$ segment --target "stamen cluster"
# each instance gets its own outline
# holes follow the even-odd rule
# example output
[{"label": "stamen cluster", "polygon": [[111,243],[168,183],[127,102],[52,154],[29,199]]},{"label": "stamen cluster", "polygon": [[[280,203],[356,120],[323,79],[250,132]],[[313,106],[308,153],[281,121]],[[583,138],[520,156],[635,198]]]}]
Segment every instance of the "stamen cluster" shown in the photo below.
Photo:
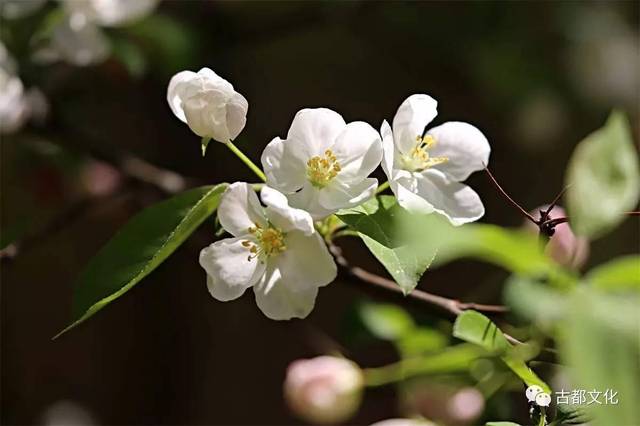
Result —
[{"label": "stamen cluster", "polygon": [[325,157],[315,156],[308,160],[307,165],[307,177],[313,186],[320,188],[324,187],[341,171],[341,167],[331,149],[327,149],[324,154]]}]

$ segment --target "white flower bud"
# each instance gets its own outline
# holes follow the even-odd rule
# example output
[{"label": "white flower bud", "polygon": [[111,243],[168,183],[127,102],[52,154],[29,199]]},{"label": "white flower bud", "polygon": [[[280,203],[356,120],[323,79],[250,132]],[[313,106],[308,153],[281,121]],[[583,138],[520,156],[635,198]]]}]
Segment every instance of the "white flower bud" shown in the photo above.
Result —
[{"label": "white flower bud", "polygon": [[245,126],[248,107],[248,102],[242,95],[235,91],[232,85],[213,71],[207,68],[202,68],[198,73],[183,71],[174,75],[169,84],[167,94],[167,99],[173,113],[182,121],[188,124],[192,131],[199,136],[226,143],[236,138]]},{"label": "white flower bud", "polygon": [[294,361],[288,368],[284,386],[285,397],[291,409],[299,416],[311,422],[318,423],[334,423],[344,421],[354,414],[360,403],[363,384],[362,372],[356,364],[348,360],[330,356],[321,356],[317,358]]}]

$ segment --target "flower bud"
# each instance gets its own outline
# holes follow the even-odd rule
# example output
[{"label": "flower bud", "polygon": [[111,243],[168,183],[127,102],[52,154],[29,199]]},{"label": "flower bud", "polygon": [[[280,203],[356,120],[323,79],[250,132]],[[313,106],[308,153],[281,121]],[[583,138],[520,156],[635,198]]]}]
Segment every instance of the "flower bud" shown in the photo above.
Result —
[{"label": "flower bud", "polygon": [[346,359],[329,356],[321,356],[316,358],[293,361],[288,368],[284,386],[284,392],[285,398],[291,410],[301,417],[313,423],[334,423],[346,420],[354,414],[360,404],[363,385],[363,377],[362,372],[356,364]]},{"label": "flower bud", "polygon": [[420,419],[410,419],[397,418],[393,419],[388,419],[380,421],[370,425],[371,426],[435,426],[435,423],[426,420]]},{"label": "flower bud", "polygon": [[235,91],[232,85],[213,71],[207,68],[203,68],[197,73],[189,71],[183,71],[174,75],[169,84],[167,94],[167,99],[173,113],[182,121],[188,124],[192,131],[203,138],[211,138],[222,143],[226,143],[236,138],[245,126],[248,107],[248,102],[242,95]]},{"label": "flower bud", "polygon": [[[575,236],[568,222],[556,225],[554,234],[549,240],[545,249],[545,253],[555,260],[558,264],[575,269],[578,269],[583,266],[588,258],[589,252],[589,242],[587,238]],[[566,213],[562,207],[556,206],[551,210],[550,219],[556,218],[565,217]],[[530,213],[536,218],[538,218],[540,210],[546,210],[549,206],[542,206]],[[527,221],[525,227],[531,231],[539,229],[535,225]]]}]

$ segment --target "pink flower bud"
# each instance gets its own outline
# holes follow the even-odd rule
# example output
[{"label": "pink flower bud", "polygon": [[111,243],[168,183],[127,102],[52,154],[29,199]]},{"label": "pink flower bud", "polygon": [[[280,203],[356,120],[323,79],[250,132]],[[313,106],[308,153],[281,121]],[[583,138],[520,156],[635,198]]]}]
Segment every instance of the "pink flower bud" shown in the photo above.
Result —
[{"label": "pink flower bud", "polygon": [[123,179],[120,172],[112,166],[106,163],[99,161],[91,160],[84,165],[80,172],[80,180],[86,191],[89,195],[97,197],[107,196],[115,192],[121,184]]},{"label": "pink flower bud", "polygon": [[[576,236],[573,232],[569,223],[562,223],[555,226],[555,232],[547,244],[545,251],[551,258],[561,265],[575,269],[578,269],[583,266],[588,258],[589,252],[589,241],[585,238]],[[562,207],[556,206],[551,210],[550,219],[556,218],[565,217],[566,213]],[[543,206],[531,212],[535,219],[539,218],[539,210],[546,210],[549,206]],[[534,231],[538,230],[537,226],[527,221],[525,227],[530,230]]]},{"label": "pink flower bud", "polygon": [[311,359],[296,360],[289,365],[284,385],[284,394],[287,402],[292,411],[302,418],[314,423],[333,423],[343,421],[351,417],[357,409],[360,403],[363,385],[363,377],[362,372],[356,364],[346,359],[329,356],[322,356]]}]

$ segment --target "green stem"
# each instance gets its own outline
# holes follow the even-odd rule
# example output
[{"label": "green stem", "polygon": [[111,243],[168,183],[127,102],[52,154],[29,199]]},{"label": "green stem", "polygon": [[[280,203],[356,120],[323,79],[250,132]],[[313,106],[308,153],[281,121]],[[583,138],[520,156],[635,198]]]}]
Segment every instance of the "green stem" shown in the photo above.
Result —
[{"label": "green stem", "polygon": [[262,170],[258,167],[238,148],[231,142],[225,143],[229,149],[263,181],[266,182],[266,177]]},{"label": "green stem", "polygon": [[389,181],[387,181],[379,186],[376,191],[376,194],[379,194],[387,189],[390,185]]},{"label": "green stem", "polygon": [[448,348],[439,353],[431,355],[427,357],[413,358],[407,358],[393,364],[376,368],[369,368],[364,370],[365,380],[366,386],[371,387],[381,386],[405,380],[410,377],[427,374],[433,374],[448,373],[458,371],[467,367],[470,361],[483,355],[484,353],[480,348],[472,345],[463,344]]},{"label": "green stem", "polygon": [[334,233],[332,236],[332,240],[333,239],[339,238],[344,236],[348,236],[359,237],[359,232],[348,229],[344,229]]}]

